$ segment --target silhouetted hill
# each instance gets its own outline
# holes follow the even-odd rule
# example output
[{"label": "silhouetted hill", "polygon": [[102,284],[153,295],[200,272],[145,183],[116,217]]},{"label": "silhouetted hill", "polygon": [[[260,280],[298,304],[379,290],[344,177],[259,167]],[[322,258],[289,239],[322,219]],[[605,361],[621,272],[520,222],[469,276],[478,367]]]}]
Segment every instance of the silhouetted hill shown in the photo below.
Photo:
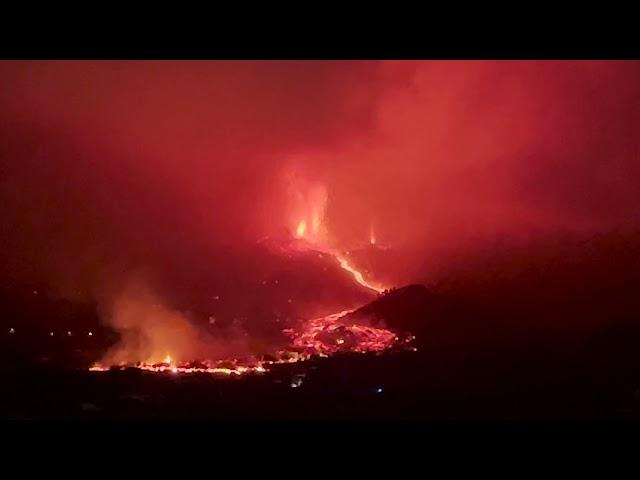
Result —
[{"label": "silhouetted hill", "polygon": [[404,287],[390,290],[372,302],[358,309],[351,314],[350,319],[359,322],[370,322],[376,325],[383,325],[395,331],[411,333],[416,336],[416,344],[421,348],[430,348],[438,350],[459,347],[469,348],[472,342],[476,342],[481,339],[487,340],[488,334],[486,322],[481,322],[479,316],[466,306],[435,293],[423,285],[409,285]]},{"label": "silhouetted hill", "polygon": [[377,323],[383,322],[390,327],[395,329],[416,331],[422,329],[426,323],[428,318],[433,319],[435,315],[439,318],[446,313],[446,306],[430,291],[424,285],[410,285],[404,287],[390,290],[384,293],[380,297],[355,311],[351,316],[355,317],[366,317]]},{"label": "silhouetted hill", "polygon": [[640,279],[640,231],[627,231],[585,236],[568,236],[521,243],[496,244],[452,260],[447,272],[433,284],[433,291],[473,306],[491,317],[519,323],[531,330],[552,332],[561,330],[573,334],[587,328],[601,328],[606,324],[640,318],[640,298],[636,292]]}]

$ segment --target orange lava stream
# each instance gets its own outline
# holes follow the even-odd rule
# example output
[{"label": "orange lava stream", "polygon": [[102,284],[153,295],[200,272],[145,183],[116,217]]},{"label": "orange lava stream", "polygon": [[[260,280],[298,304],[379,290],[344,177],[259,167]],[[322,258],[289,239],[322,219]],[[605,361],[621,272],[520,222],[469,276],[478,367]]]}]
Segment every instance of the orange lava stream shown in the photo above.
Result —
[{"label": "orange lava stream", "polygon": [[378,293],[382,293],[385,289],[374,285],[366,281],[363,276],[361,272],[354,268],[345,257],[341,255],[334,252],[333,254],[339,262],[341,268],[345,270],[351,274],[355,278],[356,282],[365,287]]},{"label": "orange lava stream", "polygon": [[[275,360],[241,359],[233,359],[176,364],[168,354],[163,363],[151,364],[142,362],[134,365],[122,365],[111,367],[96,364],[88,370],[96,372],[105,371],[115,368],[135,368],[146,371],[159,373],[182,374],[204,373],[225,376],[234,376],[252,373],[257,374],[267,372],[270,365],[293,363],[307,360],[314,356],[326,357],[338,353],[352,352],[356,353],[379,352],[390,349],[398,344],[403,345],[410,342],[412,338],[400,340],[393,331],[345,322],[345,317],[354,310],[344,310],[336,313],[308,321],[299,329],[289,329],[282,331],[291,338],[290,350],[277,352]],[[351,274],[356,282],[366,288],[381,294],[386,289],[368,282],[360,271],[350,264],[349,260],[339,252],[315,246],[319,250],[334,256],[342,269]],[[306,226],[302,221],[296,233],[298,237],[305,237]]]}]

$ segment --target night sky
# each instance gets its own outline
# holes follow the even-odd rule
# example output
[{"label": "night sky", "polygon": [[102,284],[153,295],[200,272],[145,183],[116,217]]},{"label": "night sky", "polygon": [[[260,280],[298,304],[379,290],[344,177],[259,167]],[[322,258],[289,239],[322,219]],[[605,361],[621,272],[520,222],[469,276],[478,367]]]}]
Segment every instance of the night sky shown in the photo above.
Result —
[{"label": "night sky", "polygon": [[551,244],[565,238],[590,239],[607,232],[634,231],[640,220],[639,148],[640,118],[640,63],[599,61],[435,61],[409,62],[333,61],[146,62],[138,61],[0,61],[0,245],[3,259],[0,270],[5,285],[43,285],[47,295],[95,303],[105,322],[113,322],[114,308],[128,298],[155,298],[172,316],[180,290],[215,294],[252,275],[261,281],[276,264],[255,251],[261,238],[284,238],[294,232],[302,217],[322,216],[321,241],[344,251],[368,242],[373,228],[378,244],[390,247],[394,259],[375,273],[392,285],[438,282],[462,268],[481,278],[487,270],[466,258],[486,257],[494,245],[510,245]]}]

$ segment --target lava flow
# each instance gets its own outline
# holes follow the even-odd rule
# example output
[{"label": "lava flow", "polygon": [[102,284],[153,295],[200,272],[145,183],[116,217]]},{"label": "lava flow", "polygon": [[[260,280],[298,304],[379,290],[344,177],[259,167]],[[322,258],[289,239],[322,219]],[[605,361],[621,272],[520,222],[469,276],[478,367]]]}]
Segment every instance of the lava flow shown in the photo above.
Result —
[{"label": "lava flow", "polygon": [[[183,373],[205,373],[229,376],[265,372],[270,365],[299,362],[315,356],[325,357],[339,353],[357,353],[380,352],[387,350],[397,345],[405,346],[411,340],[401,339],[392,331],[348,322],[347,319],[353,308],[303,322],[299,328],[286,329],[282,332],[290,338],[290,345],[287,350],[277,352],[267,360],[252,358],[180,363],[174,362],[168,353],[163,362],[153,364],[142,362],[132,365],[120,365],[115,368],[130,367],[152,372]],[[311,232],[307,228],[307,224],[304,220],[299,222],[295,231],[295,237],[304,241],[304,248],[309,248],[333,256],[341,268],[350,274],[358,284],[379,294],[386,290],[382,287],[370,283],[359,270],[350,263],[345,255],[306,236],[318,233],[319,221],[311,222]],[[90,370],[101,371],[112,369],[96,363]]]},{"label": "lava flow", "polygon": [[352,266],[349,262],[347,258],[339,254],[332,252],[332,253],[338,261],[341,268],[348,272],[353,276],[357,283],[371,290],[381,293],[387,289],[374,285],[370,283],[364,278],[363,274]]},{"label": "lava flow", "polygon": [[302,332],[291,332],[293,346],[311,355],[315,354],[328,356],[343,351],[362,353],[383,351],[394,345],[398,338],[394,333],[388,330],[353,324],[342,324],[341,320],[354,310],[344,310],[344,311],[309,321]]},{"label": "lava flow", "polygon": [[[397,345],[405,345],[411,339],[406,339],[402,342],[393,332],[381,328],[345,323],[344,318],[354,310],[345,310],[340,312],[311,320],[305,323],[302,329],[288,329],[283,332],[291,338],[291,345],[289,350],[277,352],[273,359],[229,359],[225,360],[182,363],[174,363],[169,355],[159,364],[139,363],[135,365],[123,365],[118,367],[129,367],[151,372],[184,373],[205,373],[227,376],[266,372],[270,365],[293,363],[310,359],[315,356],[325,357],[339,353],[357,353],[380,352],[387,350]],[[96,364],[89,369],[92,371],[105,371],[113,368]]]}]

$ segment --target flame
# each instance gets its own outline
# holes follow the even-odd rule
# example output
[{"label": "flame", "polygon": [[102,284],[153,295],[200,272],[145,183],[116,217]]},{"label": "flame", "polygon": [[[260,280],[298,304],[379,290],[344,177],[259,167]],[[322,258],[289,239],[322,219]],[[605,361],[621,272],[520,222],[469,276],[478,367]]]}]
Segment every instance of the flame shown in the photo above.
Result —
[{"label": "flame", "polygon": [[373,222],[370,227],[370,243],[371,245],[375,245],[376,243],[376,236],[373,224]]},{"label": "flame", "polygon": [[323,228],[323,222],[328,196],[326,186],[321,182],[309,178],[295,167],[286,172],[285,179],[288,196],[288,210],[286,214],[286,222],[296,238],[304,238],[316,243],[324,241],[326,233]]},{"label": "flame", "polygon": [[164,363],[169,364],[173,363],[172,362],[172,359],[170,355],[167,355],[164,360]]},{"label": "flame", "polygon": [[299,222],[299,223],[296,230],[296,234],[297,238],[303,238],[306,232],[306,222],[303,220]]}]

